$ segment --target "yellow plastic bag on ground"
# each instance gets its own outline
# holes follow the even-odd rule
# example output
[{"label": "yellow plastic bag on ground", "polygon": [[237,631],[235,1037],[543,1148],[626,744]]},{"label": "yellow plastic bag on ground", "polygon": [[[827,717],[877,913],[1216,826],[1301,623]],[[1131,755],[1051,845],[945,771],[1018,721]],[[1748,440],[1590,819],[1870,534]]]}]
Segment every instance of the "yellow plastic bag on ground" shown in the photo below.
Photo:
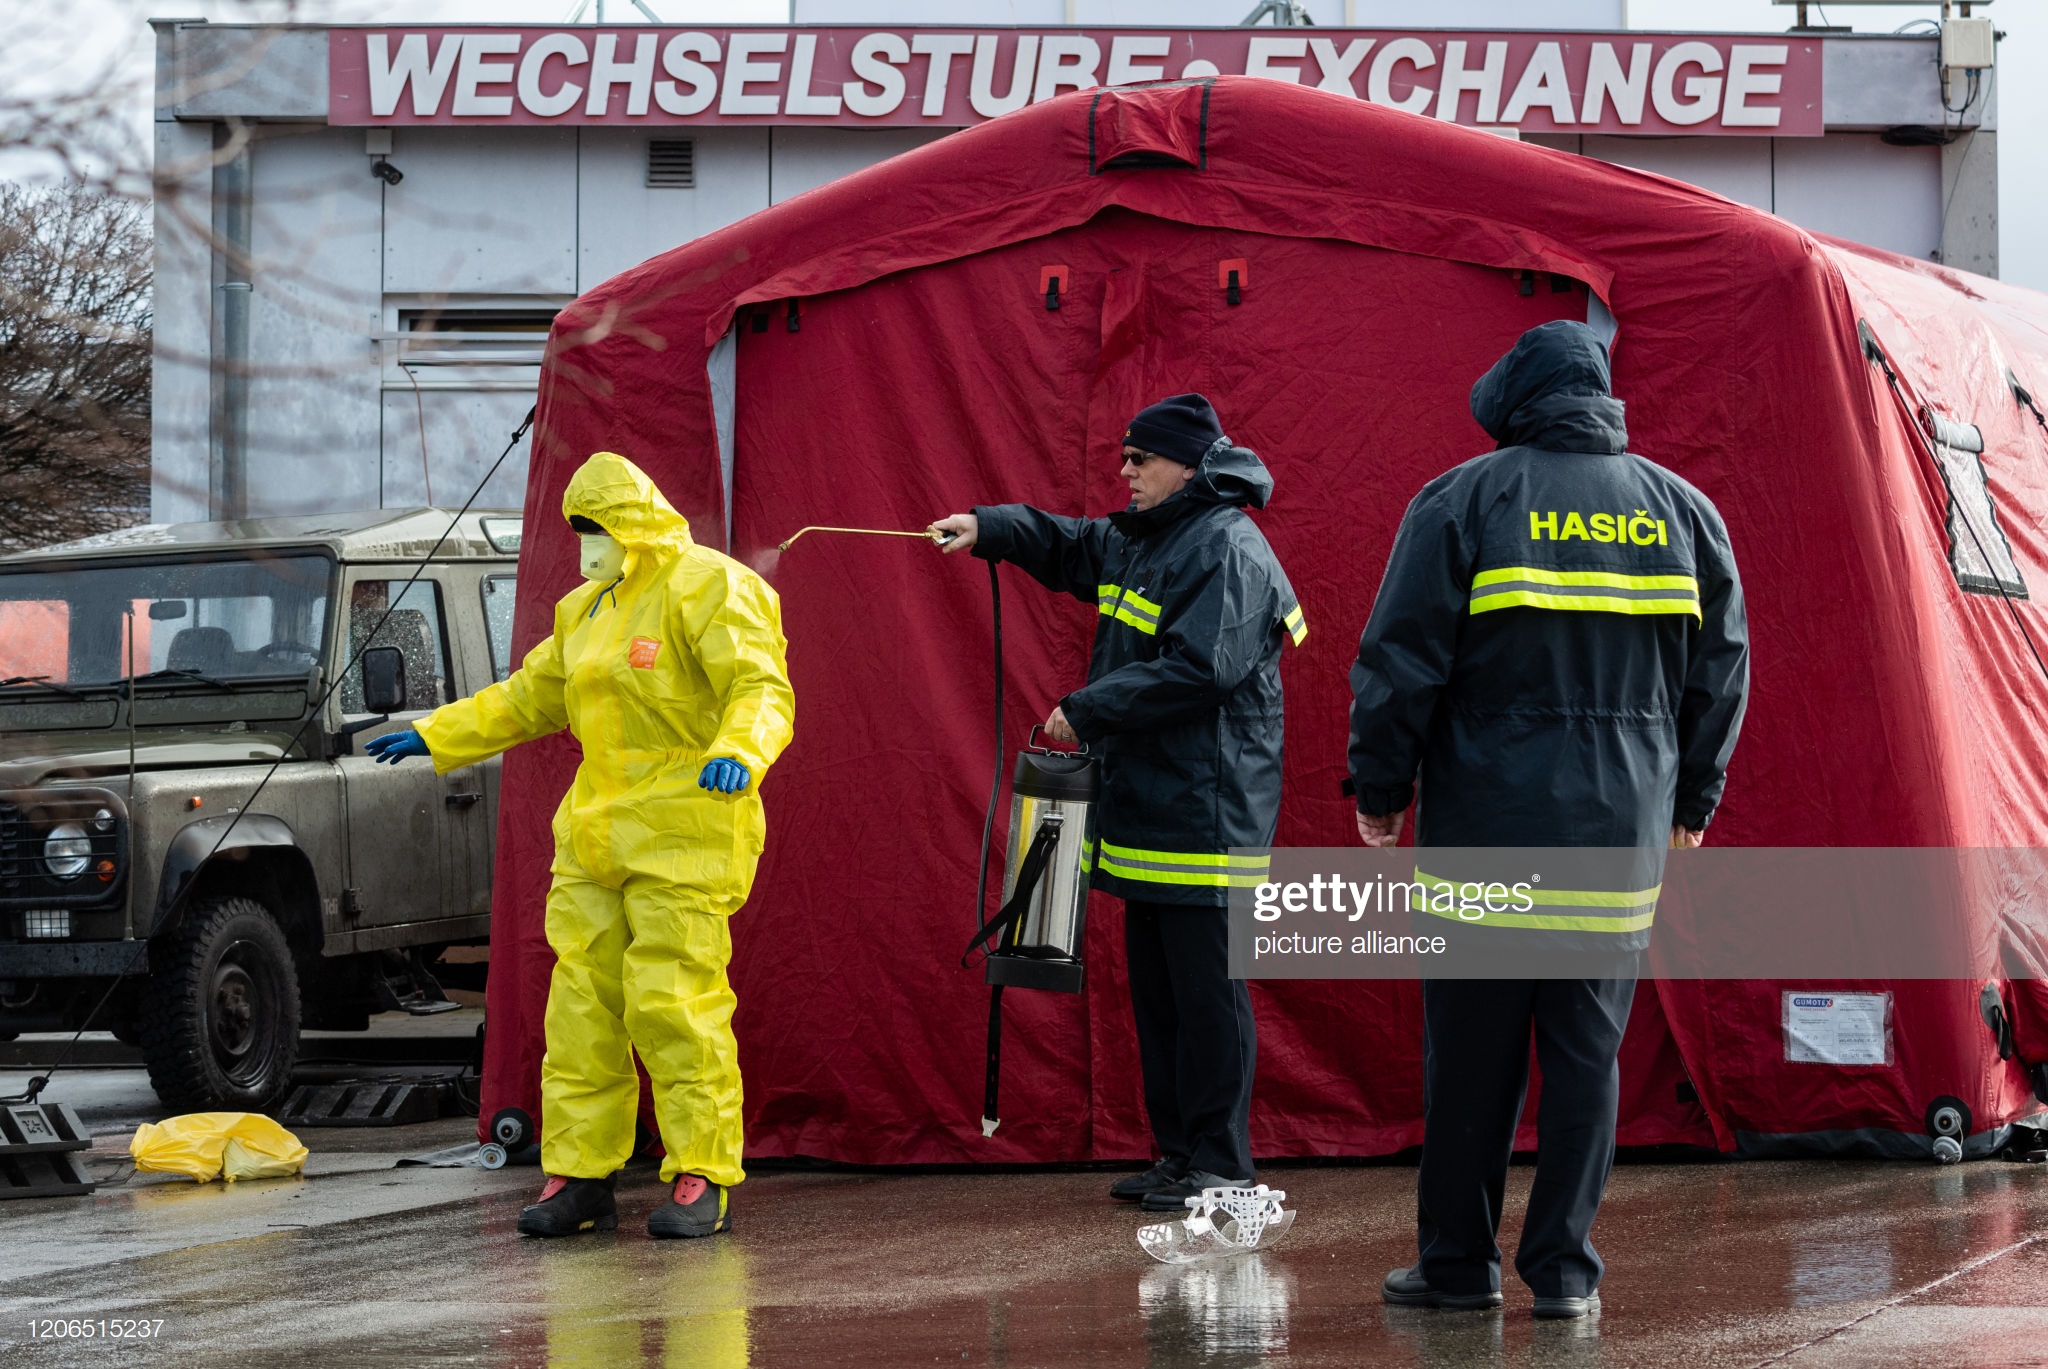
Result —
[{"label": "yellow plastic bag on ground", "polygon": [[205,1183],[224,1174],[227,1180],[281,1177],[299,1173],[309,1150],[275,1120],[259,1114],[223,1112],[189,1114],[138,1127],[129,1149],[139,1172],[177,1173]]}]

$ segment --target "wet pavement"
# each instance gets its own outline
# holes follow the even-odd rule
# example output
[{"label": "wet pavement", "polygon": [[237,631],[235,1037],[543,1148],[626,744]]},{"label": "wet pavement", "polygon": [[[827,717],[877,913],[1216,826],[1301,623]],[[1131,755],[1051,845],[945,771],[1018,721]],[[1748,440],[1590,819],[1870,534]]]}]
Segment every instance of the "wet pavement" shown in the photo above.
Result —
[{"label": "wet pavement", "polygon": [[[392,1169],[395,1159],[464,1140],[474,1123],[451,1118],[411,1129],[301,1132],[313,1152],[305,1178],[221,1186],[143,1175],[84,1198],[0,1202],[0,1364],[668,1366],[965,1364],[970,1365],[1237,1366],[1272,1365],[1851,1366],[2048,1365],[2048,1168],[1992,1160],[1951,1168],[1873,1163],[1629,1164],[1617,1169],[1595,1236],[1610,1266],[1599,1317],[1582,1323],[1536,1323],[1512,1274],[1504,1313],[1444,1313],[1383,1307],[1376,1290],[1387,1269],[1412,1259],[1413,1169],[1271,1164],[1264,1175],[1302,1215],[1276,1251],[1208,1266],[1157,1266],[1135,1244],[1136,1210],[1106,1200],[1110,1172],[892,1173],[761,1169],[735,1196],[735,1232],[709,1241],[651,1243],[642,1224],[662,1192],[650,1166],[622,1177],[620,1232],[549,1243],[518,1239],[512,1223],[539,1183],[537,1170]],[[101,1069],[60,1076],[50,1093],[100,1120],[92,1167],[112,1180],[125,1172],[125,1120],[152,1107],[138,1071]],[[148,1342],[31,1340],[31,1318],[161,1319],[161,1336]],[[1503,1242],[1511,1251],[1532,1169],[1512,1170]]]}]

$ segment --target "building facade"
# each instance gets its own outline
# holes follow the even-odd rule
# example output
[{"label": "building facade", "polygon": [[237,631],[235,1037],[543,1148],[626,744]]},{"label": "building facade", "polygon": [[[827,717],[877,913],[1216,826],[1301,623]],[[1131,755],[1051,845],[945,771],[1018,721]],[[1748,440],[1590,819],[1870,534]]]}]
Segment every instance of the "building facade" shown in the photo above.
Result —
[{"label": "building facade", "polygon": [[[1101,84],[1243,73],[1296,82],[1683,179],[1815,230],[1995,276],[1997,156],[1989,25],[1944,36],[1878,37],[1805,30],[1759,35],[1635,33],[1623,28],[1619,0],[1559,0],[1543,9],[1554,30],[1492,29],[1496,0],[1446,0],[1444,15],[1481,28],[1382,28],[1352,5],[1267,6],[1260,26],[1190,28],[1187,7],[1153,17],[1126,3],[1102,24],[1077,0],[1002,8],[1005,27],[973,25],[946,7],[821,1],[797,6],[793,25],[701,30],[657,25],[261,27],[158,20],[154,520],[460,504],[482,480],[533,399],[548,320],[581,291],[658,253],[821,184],[1022,104]],[[521,503],[524,451],[513,452],[482,490],[483,505]]]}]

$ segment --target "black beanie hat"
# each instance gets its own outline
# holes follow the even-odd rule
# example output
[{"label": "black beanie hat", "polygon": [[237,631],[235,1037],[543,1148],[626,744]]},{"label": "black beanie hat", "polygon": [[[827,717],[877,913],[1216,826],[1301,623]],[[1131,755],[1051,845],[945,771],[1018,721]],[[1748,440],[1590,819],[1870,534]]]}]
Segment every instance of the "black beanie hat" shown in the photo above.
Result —
[{"label": "black beanie hat", "polygon": [[1124,435],[1125,444],[1165,457],[1191,467],[1198,466],[1210,447],[1225,436],[1211,403],[1198,392],[1168,397],[1145,408],[1131,421]]}]

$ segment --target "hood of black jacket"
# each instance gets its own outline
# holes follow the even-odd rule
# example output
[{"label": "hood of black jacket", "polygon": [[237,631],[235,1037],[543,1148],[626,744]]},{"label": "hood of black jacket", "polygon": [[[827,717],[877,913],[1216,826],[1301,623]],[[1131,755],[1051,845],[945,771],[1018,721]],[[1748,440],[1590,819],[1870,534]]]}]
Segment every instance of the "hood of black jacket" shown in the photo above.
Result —
[{"label": "hood of black jacket", "polygon": [[1609,352],[1597,333],[1583,323],[1557,320],[1529,330],[1472,388],[1470,401],[1472,416],[1501,447],[1524,446],[1545,450],[1599,454],[1624,452],[1628,446],[1623,403],[1611,396]]},{"label": "hood of black jacket", "polygon": [[1204,506],[1265,507],[1274,487],[1270,472],[1253,450],[1236,446],[1223,439],[1214,444],[1197,467],[1195,477],[1177,493],[1148,510],[1127,509],[1109,514],[1112,525],[1126,537],[1144,537],[1168,527]]}]

